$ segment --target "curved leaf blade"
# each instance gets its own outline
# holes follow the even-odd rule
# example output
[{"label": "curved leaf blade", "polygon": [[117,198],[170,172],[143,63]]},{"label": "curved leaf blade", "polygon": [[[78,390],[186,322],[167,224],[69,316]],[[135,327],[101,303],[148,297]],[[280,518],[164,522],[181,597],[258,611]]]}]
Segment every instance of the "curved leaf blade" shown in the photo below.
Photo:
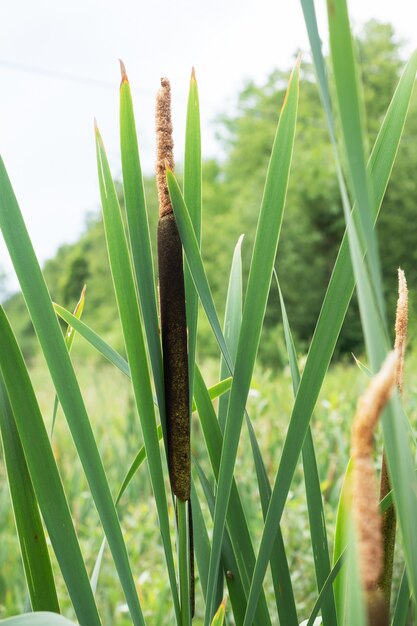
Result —
[{"label": "curved leaf blade", "polygon": [[[234,467],[246,401],[258,347],[278,244],[288,182],[294,140],[298,101],[299,83],[299,64],[291,75],[278,125],[268,170],[258,223],[244,306],[236,360],[236,364],[227,415],[220,468],[214,520],[213,538],[209,572],[209,589],[213,590],[218,569],[221,543],[232,481]],[[206,606],[205,624],[208,625],[214,610],[212,596]]]},{"label": "curved leaf blade", "polygon": [[58,613],[60,612],[56,589],[44,531],[32,482],[13,413],[1,373],[0,375],[0,428],[7,476],[20,548],[32,609],[36,611],[47,610]]},{"label": "curved leaf blade", "polygon": [[[264,533],[273,533],[281,516],[302,445],[313,410],[338,337],[355,284],[346,234],[343,239],[325,297],[310,347],[294,405],[279,467],[275,482]],[[376,221],[398,148],[410,100],[417,68],[417,53],[414,53],[405,69],[391,102],[374,146],[368,165],[374,188],[373,220]],[[255,596],[259,592],[266,569],[270,552],[270,539],[265,536],[261,541],[254,578],[252,582],[253,596],[249,602],[255,602]]]},{"label": "curved leaf blade", "polygon": [[180,610],[170,533],[168,510],[159,444],[152,392],[138,302],[132,271],[132,267],[119,204],[103,143],[99,131],[96,127],[96,150],[100,192],[103,212],[103,218],[110,264],[115,292],[129,365],[135,399],[138,410],[148,460],[148,464],[160,523],[160,531],[163,544],[174,606],[178,622],[180,619]]},{"label": "curved leaf blade", "polygon": [[101,624],[76,535],[62,485],[49,440],[24,361],[2,307],[0,307],[0,368],[31,477],[36,497],[75,610],[80,621],[97,626]]},{"label": "curved leaf blade", "polygon": [[161,422],[165,429],[164,390],[161,345],[160,341],[156,295],[151,244],[145,196],[132,98],[130,85],[122,63],[122,80],[120,88],[120,139],[124,195],[131,254],[146,335],[158,403]]},{"label": "curved leaf blade", "polygon": [[131,612],[135,624],[143,624],[143,619],[122,533],[113,502],[110,490],[75,374],[55,312],[38,262],[2,159],[0,159],[0,226],[21,287],[22,291],[60,402],[67,420],[96,505]]}]

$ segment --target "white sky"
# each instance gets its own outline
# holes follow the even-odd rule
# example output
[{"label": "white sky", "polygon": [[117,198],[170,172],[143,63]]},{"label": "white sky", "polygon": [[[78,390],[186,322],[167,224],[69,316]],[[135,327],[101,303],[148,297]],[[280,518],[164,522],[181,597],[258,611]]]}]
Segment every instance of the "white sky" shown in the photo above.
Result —
[{"label": "white sky", "polygon": [[[93,118],[97,118],[115,176],[120,172],[118,115],[119,57],[124,60],[133,92],[142,168],[147,173],[153,172],[154,150],[154,98],[161,76],[169,76],[172,85],[176,160],[182,160],[187,93],[191,68],[195,66],[199,87],[202,122],[203,156],[216,155],[213,118],[231,106],[245,79],[264,80],[272,69],[290,67],[296,49],[309,50],[299,0],[147,0],[73,0],[66,2],[59,0],[10,0],[0,3],[0,152],[5,162],[40,262],[52,256],[61,243],[74,241],[83,229],[85,214],[100,207],[94,147]],[[352,22],[359,25],[371,17],[392,23],[398,35],[408,41],[408,51],[417,47],[417,8],[412,0],[351,0],[349,4]],[[327,39],[323,0],[317,0],[322,38]],[[1,242],[0,266],[8,271],[11,267],[7,252]],[[85,82],[61,78],[61,75],[85,78]],[[15,288],[15,279],[11,276],[8,287]],[[22,71],[22,65],[33,69]]]}]

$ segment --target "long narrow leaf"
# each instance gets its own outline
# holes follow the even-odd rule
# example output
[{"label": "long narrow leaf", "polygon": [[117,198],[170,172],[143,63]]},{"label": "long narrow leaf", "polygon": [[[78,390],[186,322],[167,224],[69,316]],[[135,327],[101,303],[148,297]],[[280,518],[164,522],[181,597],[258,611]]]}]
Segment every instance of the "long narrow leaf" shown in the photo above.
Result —
[{"label": "long narrow leaf", "polygon": [[51,300],[17,202],[2,160],[0,159],[0,226],[20,284],[29,312],[41,346],[62,407],[66,417],[98,511],[113,557],[126,598],[135,624],[142,624],[143,620],[140,606],[121,530],[104,470],[78,384],[52,304]]},{"label": "long narrow leaf", "polygon": [[158,318],[151,244],[142,175],[133,107],[130,85],[123,64],[121,64],[122,72],[122,80],[120,88],[120,138],[124,194],[129,238],[134,271],[138,288],[138,292],[143,318],[161,420],[165,430],[164,392],[161,348],[158,324]]},{"label": "long narrow leaf", "polygon": [[[187,111],[184,164],[184,199],[187,206],[197,241],[200,247],[201,239],[202,201],[202,175],[200,118],[198,88],[193,68],[190,82]],[[197,331],[198,313],[198,296],[186,261],[184,271],[184,281],[186,297],[186,313],[188,332],[188,363],[190,400],[193,396],[193,386]]]},{"label": "long narrow leaf", "polygon": [[[297,612],[285,549],[281,531],[279,530],[275,541],[275,545],[271,555],[271,569],[273,585],[280,622],[289,626],[298,624]],[[231,357],[235,362],[242,319],[242,275],[241,246],[243,235],[238,241],[234,251],[229,281],[224,320],[224,329],[225,341],[231,353]],[[247,411],[245,411],[245,418],[249,434],[251,448],[255,466],[263,516],[266,517],[271,491],[271,487],[253,427]],[[224,431],[224,423],[226,418],[229,393],[228,396],[220,398],[218,415],[220,428]],[[226,362],[222,356],[220,374],[227,369]]]},{"label": "long narrow leaf", "polygon": [[[317,464],[311,427],[309,425],[302,449],[302,457],[306,490],[308,513],[310,525],[311,544],[313,549],[316,578],[318,590],[323,586],[330,572],[330,560],[323,503],[320,485],[320,479]],[[292,379],[294,396],[296,396],[300,381],[300,375],[298,367],[296,352],[284,301],[281,290],[278,283],[279,295],[287,350]],[[323,626],[331,626],[337,624],[336,610],[333,595],[329,594],[322,606]]]},{"label": "long narrow leaf", "polygon": [[[243,238],[243,234],[239,238],[234,250],[230,274],[225,309],[223,333],[233,364],[235,364],[239,334],[241,325],[243,296],[242,287],[242,268],[241,249]],[[218,409],[218,419],[222,432],[224,432],[229,398],[229,393],[221,398]],[[228,372],[228,367],[222,354],[220,364],[220,379],[226,378]]]},{"label": "long narrow leaf", "polygon": [[[271,535],[275,532],[278,520],[280,520],[293,475],[313,410],[339,334],[354,287],[354,279],[349,254],[348,240],[344,236],[312,340],[295,402],[273,491],[268,515],[260,548],[248,606],[249,619],[261,587],[268,561],[271,548]],[[371,155],[368,167],[374,187],[373,219],[376,221],[398,148],[410,100],[417,68],[417,53],[414,53],[405,70],[394,95],[384,120]]]},{"label": "long narrow leaf", "polygon": [[[82,336],[103,356],[129,378],[131,378],[129,366],[126,360],[86,324],[76,318],[68,311],[60,305],[54,304],[55,310],[59,316],[73,326],[77,331]],[[227,377],[210,387],[208,391],[212,400],[217,398],[228,392],[231,386],[232,381],[232,377]],[[191,409],[195,412],[196,408],[194,401]],[[154,404],[158,405],[155,400]]]},{"label": "long narrow leaf", "polygon": [[53,547],[77,615],[81,623],[100,626],[100,621],[63,488],[49,440],[25,364],[4,311],[0,306],[0,368],[26,460],[39,506]]},{"label": "long narrow leaf", "polygon": [[[235,552],[232,545],[228,530],[226,529],[222,545],[222,556],[220,564],[224,572],[231,601],[233,610],[233,615],[237,626],[241,626],[244,618],[244,608],[246,600],[245,590],[240,577],[238,564],[235,557]],[[194,460],[194,464],[196,468],[210,512],[212,519],[214,514],[215,500],[213,490],[200,465]],[[217,596],[223,597],[223,586],[217,590]]]},{"label": "long narrow leaf", "polygon": [[60,612],[56,589],[44,531],[32,482],[13,413],[3,380],[0,374],[0,428],[8,483],[11,497],[23,564],[32,607],[34,611],[48,610],[56,613]]},{"label": "long narrow leaf", "polygon": [[103,217],[110,263],[115,291],[123,332],[125,345],[132,379],[132,384],[141,424],[148,461],[149,469],[157,506],[161,532],[176,617],[180,622],[180,612],[170,533],[167,504],[152,393],[138,303],[132,272],[132,268],[119,205],[102,140],[96,128],[96,144],[99,181],[103,212]]},{"label": "long narrow leaf", "polygon": [[[85,284],[81,292],[80,298],[75,308],[74,312],[74,316],[78,319],[80,319],[84,310],[86,285]],[[75,337],[75,329],[69,324],[65,333],[65,338],[64,338],[67,349],[70,354],[72,347]],[[51,431],[51,437],[52,437],[54,429],[58,407],[59,405],[58,396],[55,394]]]},{"label": "long narrow leaf", "polygon": [[129,366],[126,360],[86,324],[82,321],[78,319],[72,314],[60,305],[54,303],[53,305],[56,312],[61,318],[69,324],[103,356],[129,378],[131,378]]},{"label": "long narrow leaf", "polygon": [[31,613],[9,618],[5,620],[0,620],[0,624],[7,626],[76,626],[76,624],[59,615],[47,612],[38,612],[36,613]]},{"label": "long narrow leaf", "polygon": [[393,617],[392,622],[392,626],[404,626],[406,622],[410,604],[410,592],[407,577],[407,573],[405,567],[401,579],[401,580],[396,603]]},{"label": "long narrow leaf", "polygon": [[349,166],[350,180],[360,219],[356,222],[359,242],[363,234],[365,238],[367,251],[367,264],[370,274],[371,284],[375,286],[375,295],[380,313],[384,318],[385,312],[382,295],[382,287],[376,238],[373,232],[372,214],[370,208],[373,204],[373,191],[366,166],[365,152],[364,148],[365,138],[361,116],[361,92],[355,60],[352,35],[350,29],[346,0],[342,0],[336,3],[328,0],[328,17],[331,53],[333,72],[344,145]]},{"label": "long narrow leaf", "polygon": [[[233,476],[234,467],[246,401],[260,338],[278,243],[284,208],[293,148],[297,112],[299,83],[298,82],[299,68],[298,63],[290,79],[279,121],[272,151],[258,223],[247,289],[237,352],[235,373],[230,395],[219,475],[214,522],[212,549],[209,573],[209,590],[214,587],[220,555],[220,549]],[[215,608],[210,598],[206,606],[205,623],[208,626]]]},{"label": "long narrow leaf", "polygon": [[221,327],[210,289],[207,277],[201,256],[198,243],[187,207],[175,176],[171,170],[167,169],[167,183],[178,229],[188,265],[190,271],[201,301],[215,336],[231,374],[233,370],[232,362],[223,335]]},{"label": "long narrow leaf", "polygon": [[[405,548],[404,552],[407,565],[408,580],[416,598],[417,590],[417,538],[414,527],[414,522],[417,517],[417,483],[414,470],[414,460],[409,446],[407,429],[403,422],[399,397],[395,396],[385,411],[382,419],[385,445],[390,477],[393,487],[396,510]],[[355,103],[352,99],[355,65],[353,54],[348,54],[342,59],[340,51],[340,40],[345,41],[347,45],[351,37],[346,2],[342,0],[329,11],[329,25],[332,61],[335,78],[342,131],[345,142],[349,170],[353,183],[355,196],[362,222],[371,217],[365,191],[366,173],[365,167],[360,158],[360,146],[362,139],[360,120],[358,115],[354,126],[351,121],[355,119]],[[366,265],[363,261],[363,254],[358,244],[359,238],[353,220],[349,221],[350,216],[346,214],[352,263],[356,280],[359,305],[367,352],[374,372],[378,370],[389,349],[387,328],[382,309],[383,295],[381,281],[376,267],[377,259],[371,259],[369,277]],[[366,242],[372,248],[374,234],[371,229]],[[345,108],[350,104],[353,109],[350,113]],[[348,90],[343,98],[344,89]]]},{"label": "long narrow leaf", "polygon": [[[227,520],[228,528],[239,573],[244,588],[247,593],[255,561],[255,556],[243,508],[235,481],[233,479]],[[195,377],[195,399],[211,465],[215,479],[218,480],[220,464],[220,455],[223,443],[221,430],[201,373],[196,366]],[[261,626],[267,625],[270,621],[265,599],[262,595],[257,611],[255,623]]]}]

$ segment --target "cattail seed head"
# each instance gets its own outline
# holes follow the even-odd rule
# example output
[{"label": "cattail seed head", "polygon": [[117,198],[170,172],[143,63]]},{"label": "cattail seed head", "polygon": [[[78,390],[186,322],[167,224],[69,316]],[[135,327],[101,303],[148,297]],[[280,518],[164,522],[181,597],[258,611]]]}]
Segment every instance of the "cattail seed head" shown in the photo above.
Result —
[{"label": "cattail seed head", "polygon": [[408,292],[406,279],[403,271],[400,267],[398,270],[398,296],[396,313],[395,332],[395,348],[398,352],[398,356],[396,382],[399,392],[402,393],[403,389],[404,367],[404,363],[406,344],[406,340],[408,320]]},{"label": "cattail seed head", "polygon": [[171,94],[170,83],[167,78],[161,78],[161,87],[157,94],[156,105],[156,139],[157,145],[156,174],[159,203],[159,213],[160,217],[173,212],[166,180],[166,168],[174,169],[173,146],[173,139],[172,134],[173,130],[171,116]]},{"label": "cattail seed head", "polygon": [[396,372],[398,357],[397,351],[392,351],[387,357],[378,373],[374,376],[365,392],[359,401],[353,425],[351,453],[354,461],[353,470],[353,492],[354,514],[357,529],[361,575],[363,587],[367,591],[374,589],[381,573],[383,558],[382,533],[382,522],[379,510],[377,480],[372,458],[372,448],[373,432],[383,408],[389,399],[396,380]]}]

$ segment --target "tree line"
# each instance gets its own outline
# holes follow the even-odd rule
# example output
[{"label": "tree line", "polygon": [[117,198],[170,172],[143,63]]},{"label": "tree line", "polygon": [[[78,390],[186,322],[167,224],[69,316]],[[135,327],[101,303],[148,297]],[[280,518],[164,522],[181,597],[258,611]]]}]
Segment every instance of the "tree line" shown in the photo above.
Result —
[{"label": "tree line", "polygon": [[[276,269],[286,302],[289,318],[300,349],[305,350],[312,335],[343,233],[344,223],[331,147],[312,68],[304,59],[302,66],[299,111],[292,168],[283,226],[276,262]],[[203,234],[202,251],[215,301],[220,312],[224,307],[228,273],[234,246],[240,234],[244,232],[243,265],[246,277],[268,161],[289,72],[277,68],[261,86],[249,81],[239,93],[233,114],[220,116],[216,121],[221,158],[206,160],[203,165]],[[414,93],[403,138],[377,226],[389,317],[394,320],[396,296],[397,266],[404,268],[411,291],[417,282],[417,222],[415,218],[417,155],[417,92]],[[85,231],[77,243],[61,247],[54,258],[46,263],[45,274],[53,299],[70,309],[74,307],[84,282],[89,285],[84,320],[121,347],[120,331],[115,326],[115,302],[105,250],[105,241],[100,215],[88,218]],[[404,64],[401,49],[391,25],[371,21],[364,26],[357,38],[357,51],[361,69],[365,121],[368,132],[368,152],[373,144]],[[279,364],[281,339],[279,298],[276,288],[272,285],[267,311],[265,332],[261,344],[261,356],[266,363]],[[357,304],[353,298],[339,341],[336,354],[362,351],[362,341]],[[35,349],[33,334],[20,296],[16,295],[9,300],[7,307],[26,354],[31,355]],[[158,211],[155,181],[150,177],[145,179],[151,234],[155,240]],[[205,318],[201,315],[200,344],[202,354],[216,349]],[[417,305],[411,298],[411,310]]]}]

